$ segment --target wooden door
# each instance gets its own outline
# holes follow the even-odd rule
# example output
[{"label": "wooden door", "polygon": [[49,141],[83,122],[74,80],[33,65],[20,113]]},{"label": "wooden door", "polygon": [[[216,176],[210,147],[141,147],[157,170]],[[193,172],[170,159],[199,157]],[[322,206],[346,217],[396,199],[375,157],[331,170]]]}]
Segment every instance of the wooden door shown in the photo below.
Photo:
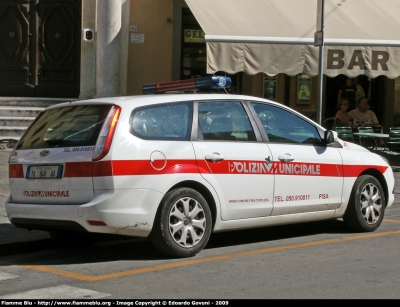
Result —
[{"label": "wooden door", "polygon": [[45,97],[72,98],[79,96],[80,84],[80,49],[81,27],[81,0],[40,0],[37,6],[38,24],[38,78],[35,90],[35,95]]},{"label": "wooden door", "polygon": [[81,28],[81,0],[34,0],[18,1],[0,0],[0,96],[68,98],[79,98],[80,86],[80,50]]},{"label": "wooden door", "polygon": [[34,64],[29,59],[30,54],[29,50],[32,33],[30,11],[31,1],[18,1],[0,0],[0,96],[34,96],[34,87],[35,83]]}]

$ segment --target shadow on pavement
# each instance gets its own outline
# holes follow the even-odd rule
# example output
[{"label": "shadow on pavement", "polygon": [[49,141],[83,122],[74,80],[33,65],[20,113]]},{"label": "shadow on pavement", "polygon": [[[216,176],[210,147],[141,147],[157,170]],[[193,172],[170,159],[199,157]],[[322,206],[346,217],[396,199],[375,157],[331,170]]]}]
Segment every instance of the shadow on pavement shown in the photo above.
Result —
[{"label": "shadow on pavement", "polygon": [[206,249],[218,248],[222,247],[242,245],[247,244],[264,242],[308,236],[320,234],[350,234],[354,232],[345,225],[343,221],[339,220],[327,220],[329,221],[314,222],[267,227],[244,230],[216,233],[212,235]]},{"label": "shadow on pavement", "polygon": [[[111,235],[96,235],[96,244],[90,247],[79,249],[60,247],[50,239],[45,239],[27,242],[23,242],[0,245],[0,266],[22,264],[57,265],[95,263],[119,261],[144,261],[167,260],[167,258],[157,252],[147,239],[142,239]],[[271,242],[279,240],[310,236],[327,233],[330,234],[348,234],[352,233],[341,220],[331,221],[317,222],[260,228],[255,229],[224,232],[212,234],[210,240],[205,249],[206,250],[237,246],[263,242]],[[0,225],[0,233],[11,229]]]},{"label": "shadow on pavement", "polygon": [[0,223],[0,257],[6,255],[22,253],[26,253],[39,250],[48,249],[49,242],[53,243],[49,236],[47,232],[41,231],[28,231],[30,230],[16,228],[16,227],[9,223]]}]

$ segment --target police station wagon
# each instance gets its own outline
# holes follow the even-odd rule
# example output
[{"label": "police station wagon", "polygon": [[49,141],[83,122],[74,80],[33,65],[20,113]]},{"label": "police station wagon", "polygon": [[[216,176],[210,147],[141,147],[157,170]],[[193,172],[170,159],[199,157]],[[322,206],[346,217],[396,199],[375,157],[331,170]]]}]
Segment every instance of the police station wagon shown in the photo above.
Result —
[{"label": "police station wagon", "polygon": [[[300,114],[280,104],[256,97],[222,94],[164,94],[127,97],[105,98],[59,104],[45,109],[35,120],[17,144],[9,159],[10,197],[6,204],[6,213],[16,227],[49,231],[52,237],[64,242],[72,241],[76,243],[88,233],[106,233],[149,238],[157,250],[172,257],[187,257],[195,255],[204,248],[212,232],[303,222],[343,218],[349,226],[359,231],[374,231],[381,224],[385,209],[393,204],[394,177],[391,168],[383,158],[355,144],[339,140],[335,132],[329,131]],[[176,89],[227,86],[230,81],[222,76],[189,81],[152,85],[144,88],[145,92],[163,92]]]}]

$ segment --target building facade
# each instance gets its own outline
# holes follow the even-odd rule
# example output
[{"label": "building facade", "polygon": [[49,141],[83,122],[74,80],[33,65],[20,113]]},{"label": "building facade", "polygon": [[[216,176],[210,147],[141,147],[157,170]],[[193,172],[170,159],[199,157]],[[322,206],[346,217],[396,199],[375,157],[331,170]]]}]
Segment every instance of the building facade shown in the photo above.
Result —
[{"label": "building facade", "polygon": [[[0,97],[28,97],[82,99],[121,95],[132,95],[141,94],[142,85],[206,75],[207,65],[206,46],[203,32],[184,0],[63,0],[56,1],[46,0],[0,0]],[[250,76],[240,72],[231,76],[233,80],[233,87],[230,91],[234,93],[264,97],[284,104],[304,114],[312,119],[316,119],[317,105],[317,77],[311,78],[306,75],[289,76],[284,74],[269,76],[262,74]],[[383,77],[372,79],[360,75],[360,80],[366,94],[370,99],[372,109],[376,112],[385,129],[394,125],[394,115],[400,114],[400,78],[393,80]],[[325,77],[323,117],[330,117],[335,115],[338,88],[344,81],[345,75],[334,78]]]}]

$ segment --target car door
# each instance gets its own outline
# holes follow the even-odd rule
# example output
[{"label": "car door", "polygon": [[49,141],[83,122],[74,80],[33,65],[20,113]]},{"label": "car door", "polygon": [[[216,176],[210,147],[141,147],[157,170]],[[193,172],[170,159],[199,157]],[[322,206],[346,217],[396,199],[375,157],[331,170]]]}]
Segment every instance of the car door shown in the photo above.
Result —
[{"label": "car door", "polygon": [[269,149],[262,140],[259,131],[254,129],[244,105],[239,101],[203,101],[195,104],[195,116],[194,121],[198,126],[198,137],[193,142],[197,163],[201,174],[214,188],[218,194],[221,205],[221,216],[223,220],[231,220],[267,216],[271,214],[272,208],[274,179],[267,171],[268,158],[272,155]]},{"label": "car door", "polygon": [[272,171],[275,175],[274,207],[272,215],[293,214],[337,209],[341,205],[343,183],[342,158],[337,148],[322,145],[321,137],[317,127],[310,122],[285,108],[270,104],[252,102],[253,113],[268,138],[268,146],[271,150],[273,163]]}]

